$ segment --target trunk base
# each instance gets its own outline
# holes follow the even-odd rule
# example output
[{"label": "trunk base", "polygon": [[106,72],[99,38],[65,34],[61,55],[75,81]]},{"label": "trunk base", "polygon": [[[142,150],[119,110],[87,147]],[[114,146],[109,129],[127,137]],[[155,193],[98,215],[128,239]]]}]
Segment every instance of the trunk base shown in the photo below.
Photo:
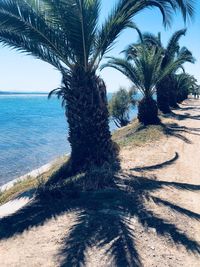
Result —
[{"label": "trunk base", "polygon": [[169,103],[169,80],[167,77],[166,79],[159,83],[157,87],[157,101],[158,109],[164,114],[172,113],[171,112],[171,111]]},{"label": "trunk base", "polygon": [[140,102],[138,108],[138,118],[139,122],[143,123],[144,125],[159,124],[160,122],[159,118],[158,117],[158,109],[156,101],[150,97],[148,98],[143,98]]}]

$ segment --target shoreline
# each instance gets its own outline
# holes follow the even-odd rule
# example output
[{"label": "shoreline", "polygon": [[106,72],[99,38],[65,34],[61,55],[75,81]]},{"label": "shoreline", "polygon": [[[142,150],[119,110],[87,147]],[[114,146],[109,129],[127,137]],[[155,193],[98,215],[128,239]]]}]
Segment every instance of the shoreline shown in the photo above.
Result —
[{"label": "shoreline", "polygon": [[65,154],[53,160],[48,163],[43,165],[38,168],[31,171],[19,177],[14,179],[9,182],[6,183],[1,186],[0,187],[0,191],[1,193],[6,191],[13,187],[16,183],[26,180],[30,178],[35,178],[44,173],[50,170],[52,167],[60,157],[64,156],[68,156],[71,154],[69,153],[67,154]]}]

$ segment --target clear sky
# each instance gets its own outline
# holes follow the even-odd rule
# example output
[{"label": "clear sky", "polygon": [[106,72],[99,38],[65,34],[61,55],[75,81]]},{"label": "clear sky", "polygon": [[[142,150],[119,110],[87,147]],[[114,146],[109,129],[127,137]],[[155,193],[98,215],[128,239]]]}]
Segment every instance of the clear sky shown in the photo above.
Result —
[{"label": "clear sky", "polygon": [[[5,47],[0,46],[0,90],[7,91],[49,91],[56,88],[60,85],[61,79],[60,73],[48,64],[29,56],[20,53]],[[184,28],[185,26],[180,14],[175,14],[171,29],[164,29],[162,22],[162,18],[159,12],[155,8],[146,10],[137,15],[134,19],[141,31],[148,31],[156,34],[161,31],[162,35],[163,44],[166,44],[168,39],[174,31]],[[182,37],[180,42],[181,46],[185,46],[192,51],[197,61],[195,65],[189,64],[185,64],[186,71],[194,75],[200,83],[200,3],[196,5],[196,15],[194,21],[186,25],[188,29],[186,36]],[[121,86],[129,86],[129,82],[125,77],[115,70],[108,68],[101,72],[101,75],[105,81],[109,92],[112,92],[116,90]],[[138,38],[136,32],[132,30],[128,30],[121,34],[113,50],[108,55],[119,56],[119,54],[129,43],[137,41]],[[102,0],[102,19],[106,16],[113,5],[118,0]]]}]

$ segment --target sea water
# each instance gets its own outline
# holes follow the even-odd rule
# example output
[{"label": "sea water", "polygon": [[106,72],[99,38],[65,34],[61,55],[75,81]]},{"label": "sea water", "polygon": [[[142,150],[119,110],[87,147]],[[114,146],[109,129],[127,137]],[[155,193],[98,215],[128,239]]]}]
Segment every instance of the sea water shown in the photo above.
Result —
[{"label": "sea water", "polygon": [[[54,97],[49,100],[47,99],[47,95],[37,95],[25,94],[23,95],[0,95],[0,185],[1,185],[15,178],[25,174],[53,160],[57,157],[70,152],[70,146],[67,140],[68,127],[65,119],[64,110],[61,106],[60,101]],[[111,130],[117,129],[112,121],[110,125]],[[132,118],[135,114],[136,110],[132,110]]]}]

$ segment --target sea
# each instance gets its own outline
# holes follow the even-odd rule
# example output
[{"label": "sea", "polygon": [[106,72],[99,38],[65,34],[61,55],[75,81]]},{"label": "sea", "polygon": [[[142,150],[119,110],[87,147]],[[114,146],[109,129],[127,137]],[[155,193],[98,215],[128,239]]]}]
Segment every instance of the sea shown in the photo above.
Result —
[{"label": "sea", "polygon": [[[68,127],[64,113],[64,110],[61,106],[60,100],[55,97],[48,99],[46,94],[2,94],[0,97],[0,186],[12,180],[44,165],[62,155],[70,153],[70,146],[67,140]],[[117,129],[111,120],[110,125],[111,132]],[[131,117],[135,116],[137,111],[134,108],[131,112]],[[112,95],[108,95],[109,99]]]}]

